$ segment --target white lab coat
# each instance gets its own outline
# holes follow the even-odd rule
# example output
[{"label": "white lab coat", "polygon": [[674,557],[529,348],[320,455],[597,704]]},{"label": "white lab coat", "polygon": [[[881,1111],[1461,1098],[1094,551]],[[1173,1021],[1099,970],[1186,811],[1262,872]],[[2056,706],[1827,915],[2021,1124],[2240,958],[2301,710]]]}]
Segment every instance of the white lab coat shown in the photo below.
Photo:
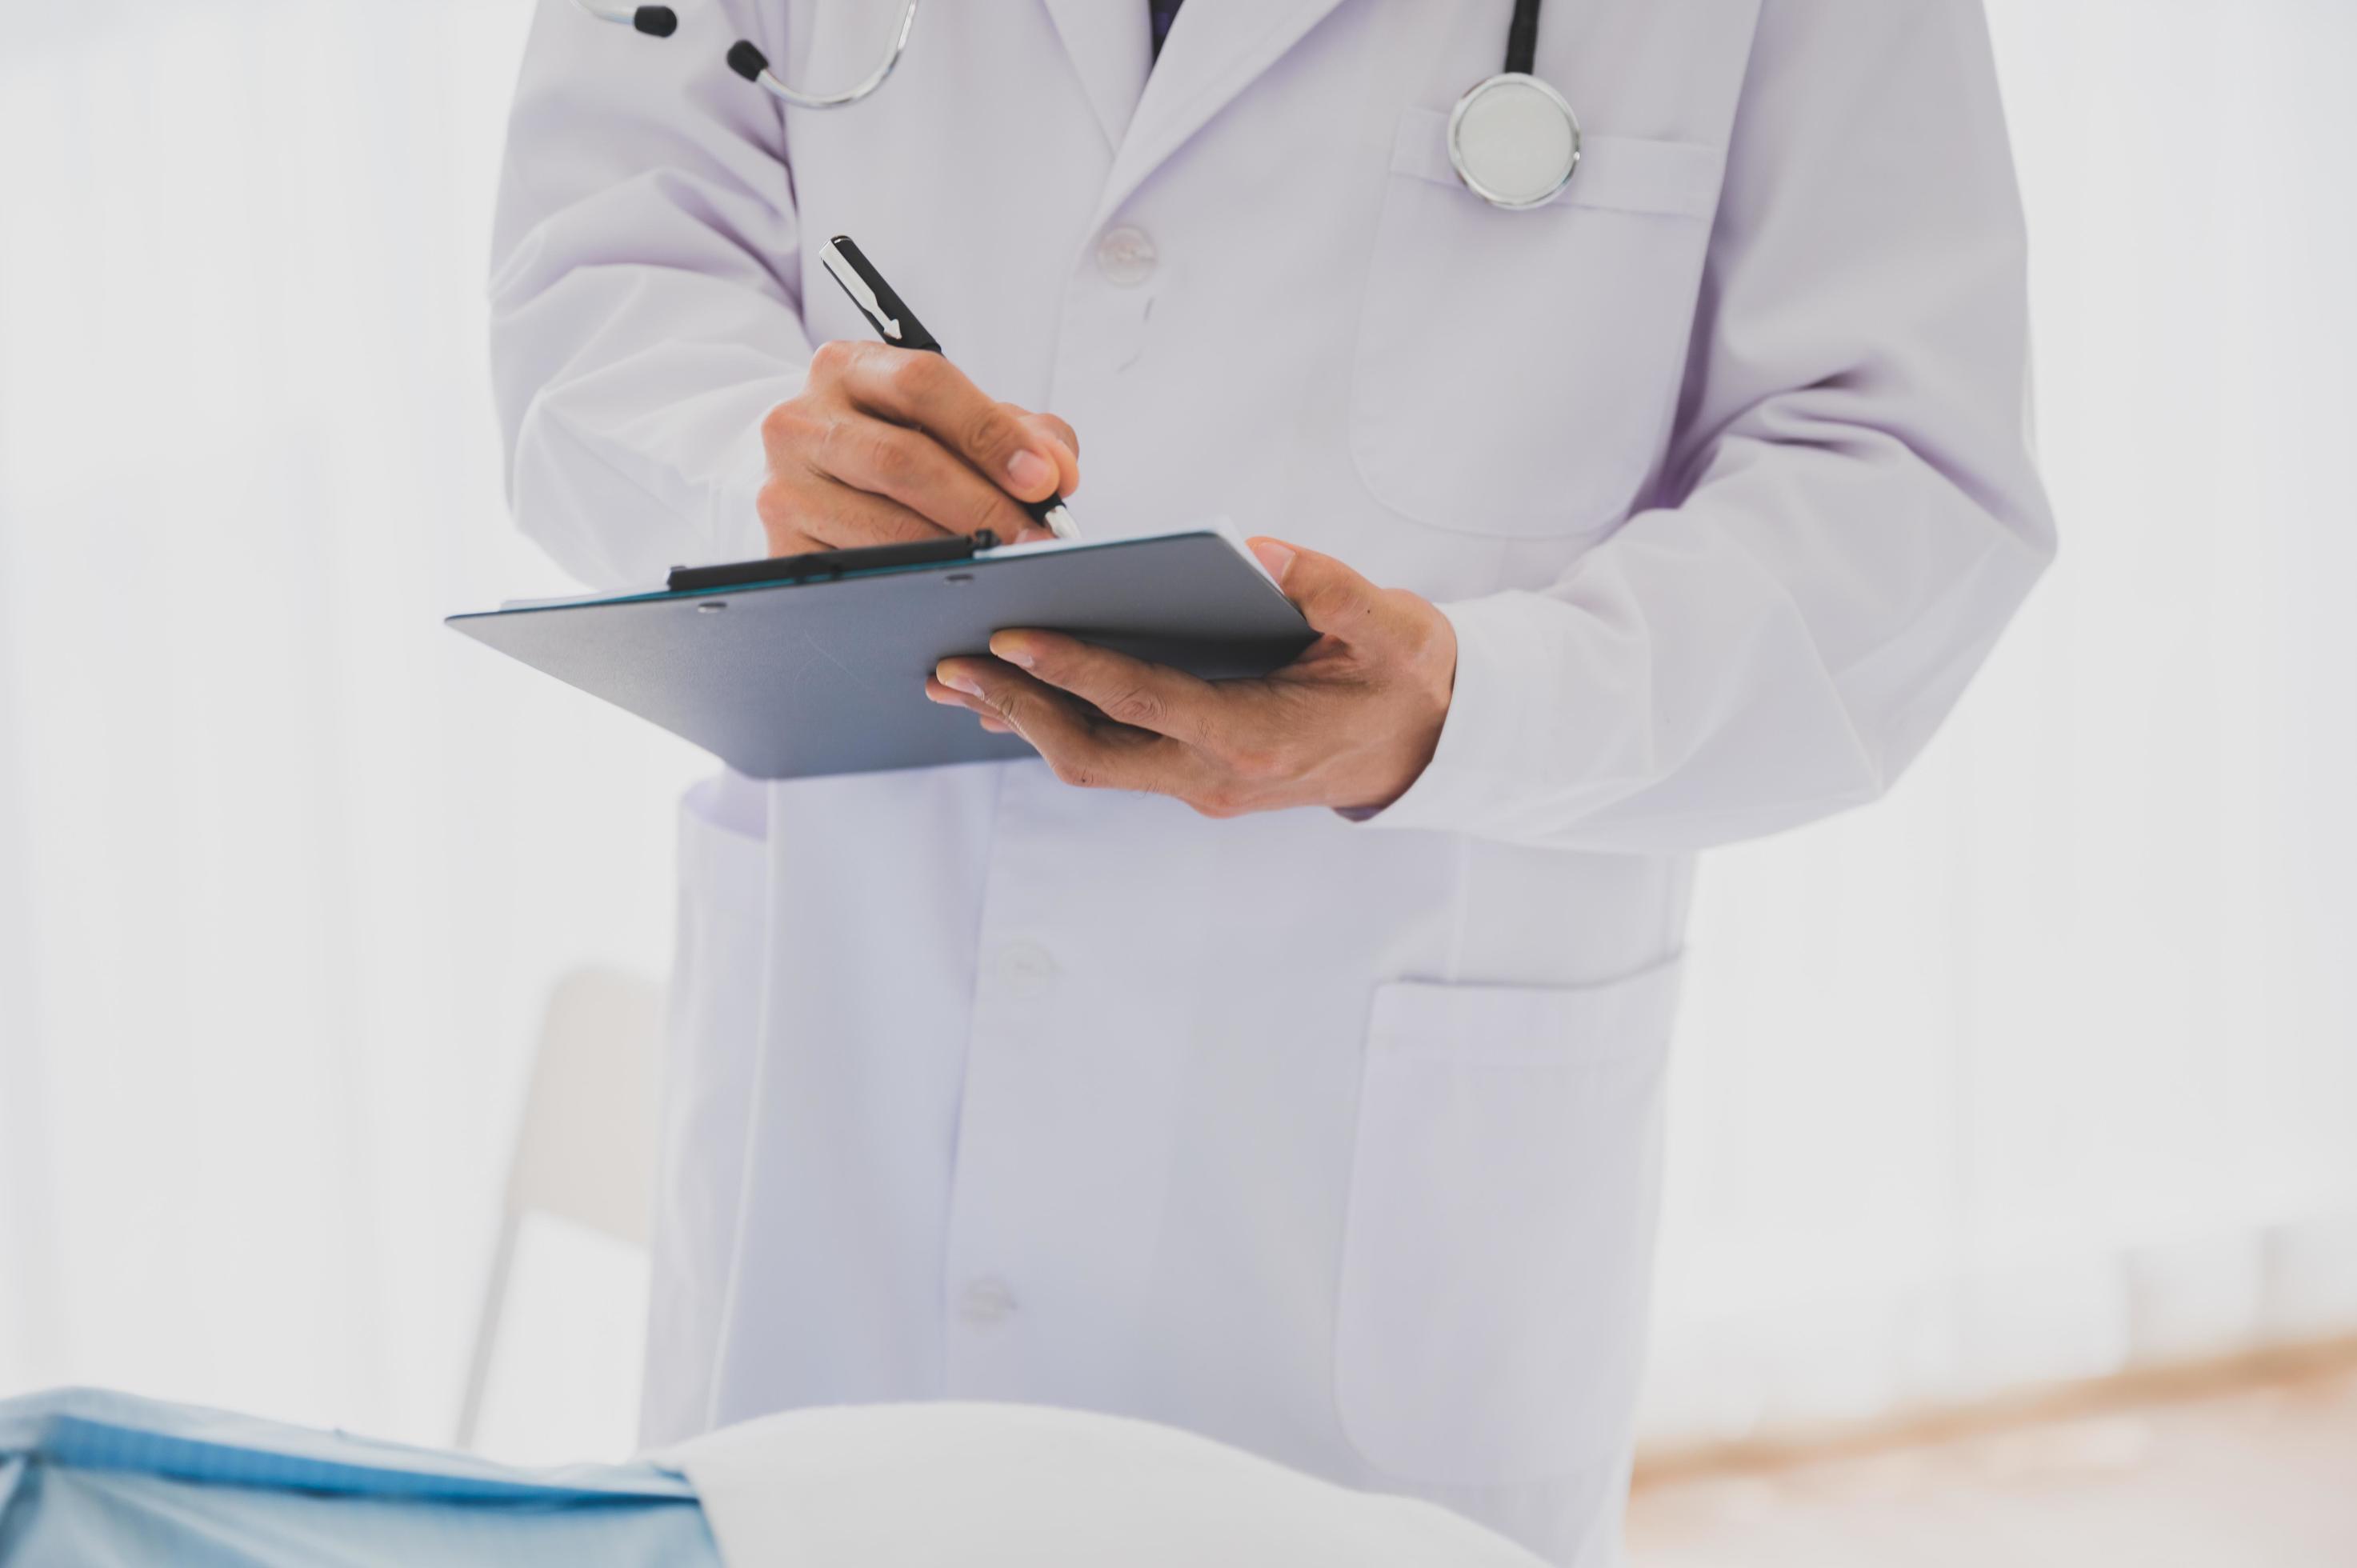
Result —
[{"label": "white lab coat", "polygon": [[898,5],[878,0],[714,0],[661,44],[544,0],[520,87],[499,228],[495,356],[521,524],[590,583],[643,582],[675,563],[758,555],[759,419],[798,388],[812,344],[866,334],[814,260],[825,235],[853,232],[985,389],[1070,419],[1084,443],[1078,515],[1103,538],[1225,514],[1440,603],[1460,641],[1454,703],[1431,767],[1401,801],[1363,825],[1318,810],[1211,822],[1169,800],[1066,789],[1036,762],[759,786],[724,777],[688,802],[647,1423],[655,1440],[801,1404],[942,1397],[1057,1402],[1169,1422],[1347,1483],[1437,1499],[1566,1563],[1615,1559],[1660,1169],[1663,1078],[1693,852],[1873,799],[1926,741],[2051,553],[2051,530],[2027,442],[2023,232],[1978,0],[1554,0],[1537,62],[1585,119],[1587,162],[1550,208],[1495,211],[1456,183],[1443,145],[1448,106],[1501,61],[1509,0],[1190,0],[1149,78],[1144,0],[936,0],[894,79],[853,110],[784,113],[720,61],[741,31],[798,83],[830,89],[871,69]]}]

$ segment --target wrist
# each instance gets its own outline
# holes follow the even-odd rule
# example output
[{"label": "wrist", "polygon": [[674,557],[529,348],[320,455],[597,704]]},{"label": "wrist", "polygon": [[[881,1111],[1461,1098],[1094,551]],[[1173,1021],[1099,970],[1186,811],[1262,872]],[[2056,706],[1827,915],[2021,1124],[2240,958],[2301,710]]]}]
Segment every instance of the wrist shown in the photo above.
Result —
[{"label": "wrist", "polygon": [[1361,820],[1381,811],[1405,794],[1424,773],[1437,753],[1453,700],[1458,646],[1453,623],[1437,607],[1416,596],[1402,594],[1411,603],[1418,634],[1408,640],[1395,685],[1402,709],[1399,717],[1385,728],[1390,738],[1381,786],[1364,800],[1336,804],[1333,809],[1351,820]]}]

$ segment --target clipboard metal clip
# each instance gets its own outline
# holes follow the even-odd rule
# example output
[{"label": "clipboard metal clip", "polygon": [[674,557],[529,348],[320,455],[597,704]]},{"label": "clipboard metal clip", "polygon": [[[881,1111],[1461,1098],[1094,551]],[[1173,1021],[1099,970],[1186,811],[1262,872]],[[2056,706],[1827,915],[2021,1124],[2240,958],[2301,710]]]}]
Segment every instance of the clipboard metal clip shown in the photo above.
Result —
[{"label": "clipboard metal clip", "polygon": [[969,535],[956,534],[918,542],[813,552],[719,565],[673,568],[666,580],[667,592],[681,594],[791,583],[832,580],[855,574],[970,559],[979,552],[996,548],[1001,542],[993,530],[985,529]]}]

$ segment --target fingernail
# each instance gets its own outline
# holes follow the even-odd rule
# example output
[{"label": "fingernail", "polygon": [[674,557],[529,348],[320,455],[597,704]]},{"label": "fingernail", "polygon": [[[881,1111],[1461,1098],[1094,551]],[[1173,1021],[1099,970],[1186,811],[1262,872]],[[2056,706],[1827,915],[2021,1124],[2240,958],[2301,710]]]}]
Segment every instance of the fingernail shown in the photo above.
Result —
[{"label": "fingernail", "polygon": [[972,696],[982,695],[980,686],[973,678],[959,671],[945,666],[936,670],[936,678],[942,685]]},{"label": "fingernail", "polygon": [[1020,449],[1009,459],[1006,466],[1009,478],[1018,492],[1029,492],[1039,490],[1052,484],[1057,478],[1058,470],[1053,463],[1028,449]]},{"label": "fingernail", "polygon": [[1250,542],[1250,547],[1272,577],[1282,583],[1287,569],[1297,553],[1294,549],[1275,541],[1267,539],[1256,539]]},{"label": "fingernail", "polygon": [[990,647],[993,655],[1027,671],[1034,667],[1034,655],[1020,640],[1000,638],[992,639]]}]

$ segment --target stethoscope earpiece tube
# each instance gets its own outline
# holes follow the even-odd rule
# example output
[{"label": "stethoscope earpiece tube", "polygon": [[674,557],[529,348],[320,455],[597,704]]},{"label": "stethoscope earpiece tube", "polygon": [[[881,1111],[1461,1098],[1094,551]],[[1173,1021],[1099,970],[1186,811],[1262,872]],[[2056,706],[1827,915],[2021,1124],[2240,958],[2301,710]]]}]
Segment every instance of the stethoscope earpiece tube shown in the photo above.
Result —
[{"label": "stethoscope earpiece tube", "polygon": [[905,0],[888,52],[868,77],[842,91],[830,94],[814,93],[790,86],[772,70],[764,53],[748,40],[740,40],[732,46],[725,58],[731,70],[782,103],[799,109],[822,111],[844,108],[866,100],[891,75],[906,50],[920,0]]},{"label": "stethoscope earpiece tube", "polygon": [[769,62],[763,52],[750,41],[740,39],[732,45],[726,56],[726,63],[732,70],[749,82],[759,84],[769,69]]},{"label": "stethoscope earpiece tube", "polygon": [[678,16],[671,6],[660,5],[642,5],[630,11],[593,3],[589,0],[576,0],[581,9],[594,18],[614,25],[630,27],[640,34],[659,38],[666,38],[677,32]]}]

